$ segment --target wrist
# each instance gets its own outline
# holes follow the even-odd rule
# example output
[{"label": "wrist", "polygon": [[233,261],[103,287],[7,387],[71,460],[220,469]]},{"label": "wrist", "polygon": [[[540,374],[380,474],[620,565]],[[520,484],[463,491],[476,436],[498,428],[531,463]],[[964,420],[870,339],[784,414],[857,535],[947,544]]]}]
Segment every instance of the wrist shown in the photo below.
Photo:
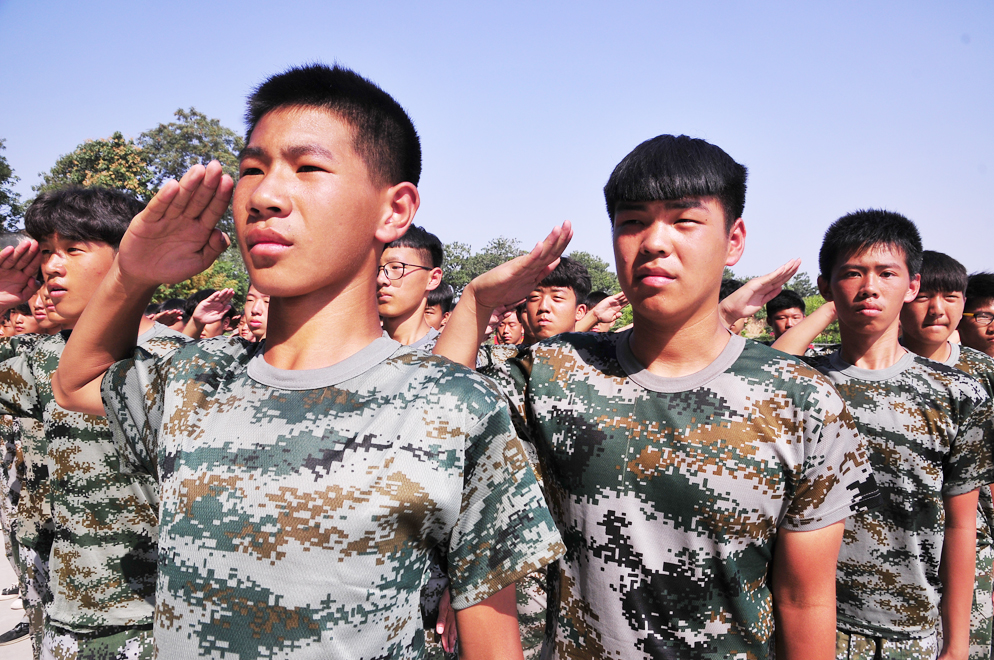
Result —
[{"label": "wrist", "polygon": [[146,298],[151,299],[161,282],[151,281],[136,275],[123,271],[116,257],[110,269],[104,279],[114,282],[115,288],[127,298]]}]

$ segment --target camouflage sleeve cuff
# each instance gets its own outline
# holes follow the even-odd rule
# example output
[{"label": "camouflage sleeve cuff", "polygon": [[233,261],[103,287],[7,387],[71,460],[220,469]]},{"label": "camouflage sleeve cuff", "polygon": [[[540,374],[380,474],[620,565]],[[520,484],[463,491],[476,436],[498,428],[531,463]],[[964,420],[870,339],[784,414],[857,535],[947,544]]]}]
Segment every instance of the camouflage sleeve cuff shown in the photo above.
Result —
[{"label": "camouflage sleeve cuff", "polygon": [[853,515],[861,513],[878,508],[883,505],[883,500],[881,495],[874,485],[871,492],[866,493],[851,502],[824,513],[815,518],[808,518],[786,517],[779,528],[789,531],[812,531],[824,528],[843,520]]}]

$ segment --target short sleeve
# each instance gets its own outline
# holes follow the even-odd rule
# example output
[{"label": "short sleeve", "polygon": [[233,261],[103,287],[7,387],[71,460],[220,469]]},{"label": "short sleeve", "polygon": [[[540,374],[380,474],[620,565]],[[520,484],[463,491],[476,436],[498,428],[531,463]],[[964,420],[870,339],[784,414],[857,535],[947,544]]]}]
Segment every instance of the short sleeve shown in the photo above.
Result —
[{"label": "short sleeve", "polygon": [[[952,439],[949,455],[943,467],[944,474],[942,493],[944,497],[968,493],[994,481],[994,410],[992,401],[982,394],[982,402],[978,405],[974,406],[972,401],[964,406],[965,418],[957,430],[956,437]],[[980,395],[980,388],[978,384],[977,389]]]},{"label": "short sleeve", "polygon": [[162,421],[165,386],[163,360],[138,347],[133,357],[114,364],[102,379],[101,392],[108,422],[121,460],[121,471],[126,472],[150,474],[158,479],[157,459],[158,447],[158,430]]},{"label": "short sleeve", "polygon": [[804,453],[800,471],[795,480],[792,498],[781,526],[790,531],[809,531],[829,526],[854,514],[880,506],[882,502],[865,448],[852,418],[842,399],[828,381],[818,377],[815,383],[822,385],[807,396],[804,403],[802,428]]},{"label": "short sleeve", "polygon": [[460,514],[451,538],[448,556],[453,608],[463,609],[483,600],[524,576],[552,562],[564,553],[564,547],[520,442],[514,434],[506,403],[494,396],[495,407],[467,434],[464,482]]},{"label": "short sleeve", "polygon": [[[29,418],[42,421],[42,411],[37,389],[37,383],[30,361],[30,353],[26,350],[8,352],[7,358],[0,363],[0,414],[5,414],[21,418]],[[25,350],[29,345],[24,345]]]}]

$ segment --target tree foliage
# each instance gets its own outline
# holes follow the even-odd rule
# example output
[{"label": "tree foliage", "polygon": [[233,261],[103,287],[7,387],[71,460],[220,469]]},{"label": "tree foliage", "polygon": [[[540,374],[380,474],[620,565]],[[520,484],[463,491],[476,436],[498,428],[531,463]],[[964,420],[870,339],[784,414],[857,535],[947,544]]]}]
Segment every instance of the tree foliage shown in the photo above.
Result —
[{"label": "tree foliage", "polygon": [[188,110],[177,109],[174,114],[176,121],[161,124],[141,134],[137,140],[137,145],[142,149],[152,176],[151,185],[157,189],[168,179],[178,179],[194,164],[204,164],[216,159],[221,163],[223,171],[234,179],[238,176],[238,155],[245,145],[242,138],[232,130],[222,125],[219,120],[210,118],[192,107]]},{"label": "tree foliage", "polygon": [[591,291],[602,291],[612,294],[619,293],[621,289],[617,277],[613,272],[609,270],[610,264],[602,259],[589,253],[580,251],[575,251],[566,256],[587,267],[591,280]]},{"label": "tree foliage", "polygon": [[[23,208],[20,202],[20,195],[11,187],[20,180],[14,173],[6,158],[0,153],[0,229],[7,231],[15,231],[21,227],[23,215]],[[0,138],[0,152],[5,149],[5,140]]]},{"label": "tree foliage", "polygon": [[244,283],[238,279],[227,264],[219,260],[203,272],[183,282],[172,285],[163,285],[159,287],[153,297],[153,302],[160,302],[174,298],[188,298],[193,294],[203,289],[210,288],[217,290],[228,288],[236,289],[236,299],[243,299],[248,287],[247,278]]},{"label": "tree foliage", "polygon": [[819,291],[807,273],[799,272],[785,285],[785,288],[792,290],[803,298],[806,298],[818,295]]},{"label": "tree foliage", "polygon": [[120,132],[116,132],[107,139],[89,140],[80,145],[73,151],[59,158],[49,172],[40,174],[42,182],[32,188],[39,193],[69,185],[110,187],[130,192],[144,201],[150,200],[153,194],[151,187],[152,175],[141,149],[130,139],[126,139]]},{"label": "tree foliage", "polygon": [[473,278],[501,264],[525,253],[517,239],[509,239],[502,236],[489,241],[482,250],[474,254],[469,245],[463,243],[455,242],[444,245],[443,280],[451,285],[458,295]]}]

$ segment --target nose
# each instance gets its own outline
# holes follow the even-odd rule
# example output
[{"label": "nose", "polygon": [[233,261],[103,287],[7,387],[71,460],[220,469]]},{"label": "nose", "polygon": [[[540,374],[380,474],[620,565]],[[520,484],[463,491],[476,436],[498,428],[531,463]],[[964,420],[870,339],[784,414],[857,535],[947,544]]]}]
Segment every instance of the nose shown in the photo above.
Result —
[{"label": "nose", "polygon": [[378,286],[382,288],[390,285],[391,281],[386,276],[384,268],[380,266],[377,272],[377,282]]},{"label": "nose", "polygon": [[41,265],[41,269],[43,277],[46,281],[52,277],[61,276],[65,274],[65,262],[63,256],[56,252],[51,252],[44,257]]},{"label": "nose", "polygon": [[672,247],[670,236],[670,228],[665,222],[659,221],[654,221],[644,230],[642,241],[640,247],[640,251],[647,254],[658,254],[664,256],[670,253]]},{"label": "nose", "polygon": [[243,177],[239,182],[240,186],[244,182],[248,185],[255,184],[248,197],[249,216],[260,219],[265,219],[271,217],[281,217],[287,215],[291,208],[289,192],[289,185],[282,167],[277,166],[264,174],[250,177]]}]

